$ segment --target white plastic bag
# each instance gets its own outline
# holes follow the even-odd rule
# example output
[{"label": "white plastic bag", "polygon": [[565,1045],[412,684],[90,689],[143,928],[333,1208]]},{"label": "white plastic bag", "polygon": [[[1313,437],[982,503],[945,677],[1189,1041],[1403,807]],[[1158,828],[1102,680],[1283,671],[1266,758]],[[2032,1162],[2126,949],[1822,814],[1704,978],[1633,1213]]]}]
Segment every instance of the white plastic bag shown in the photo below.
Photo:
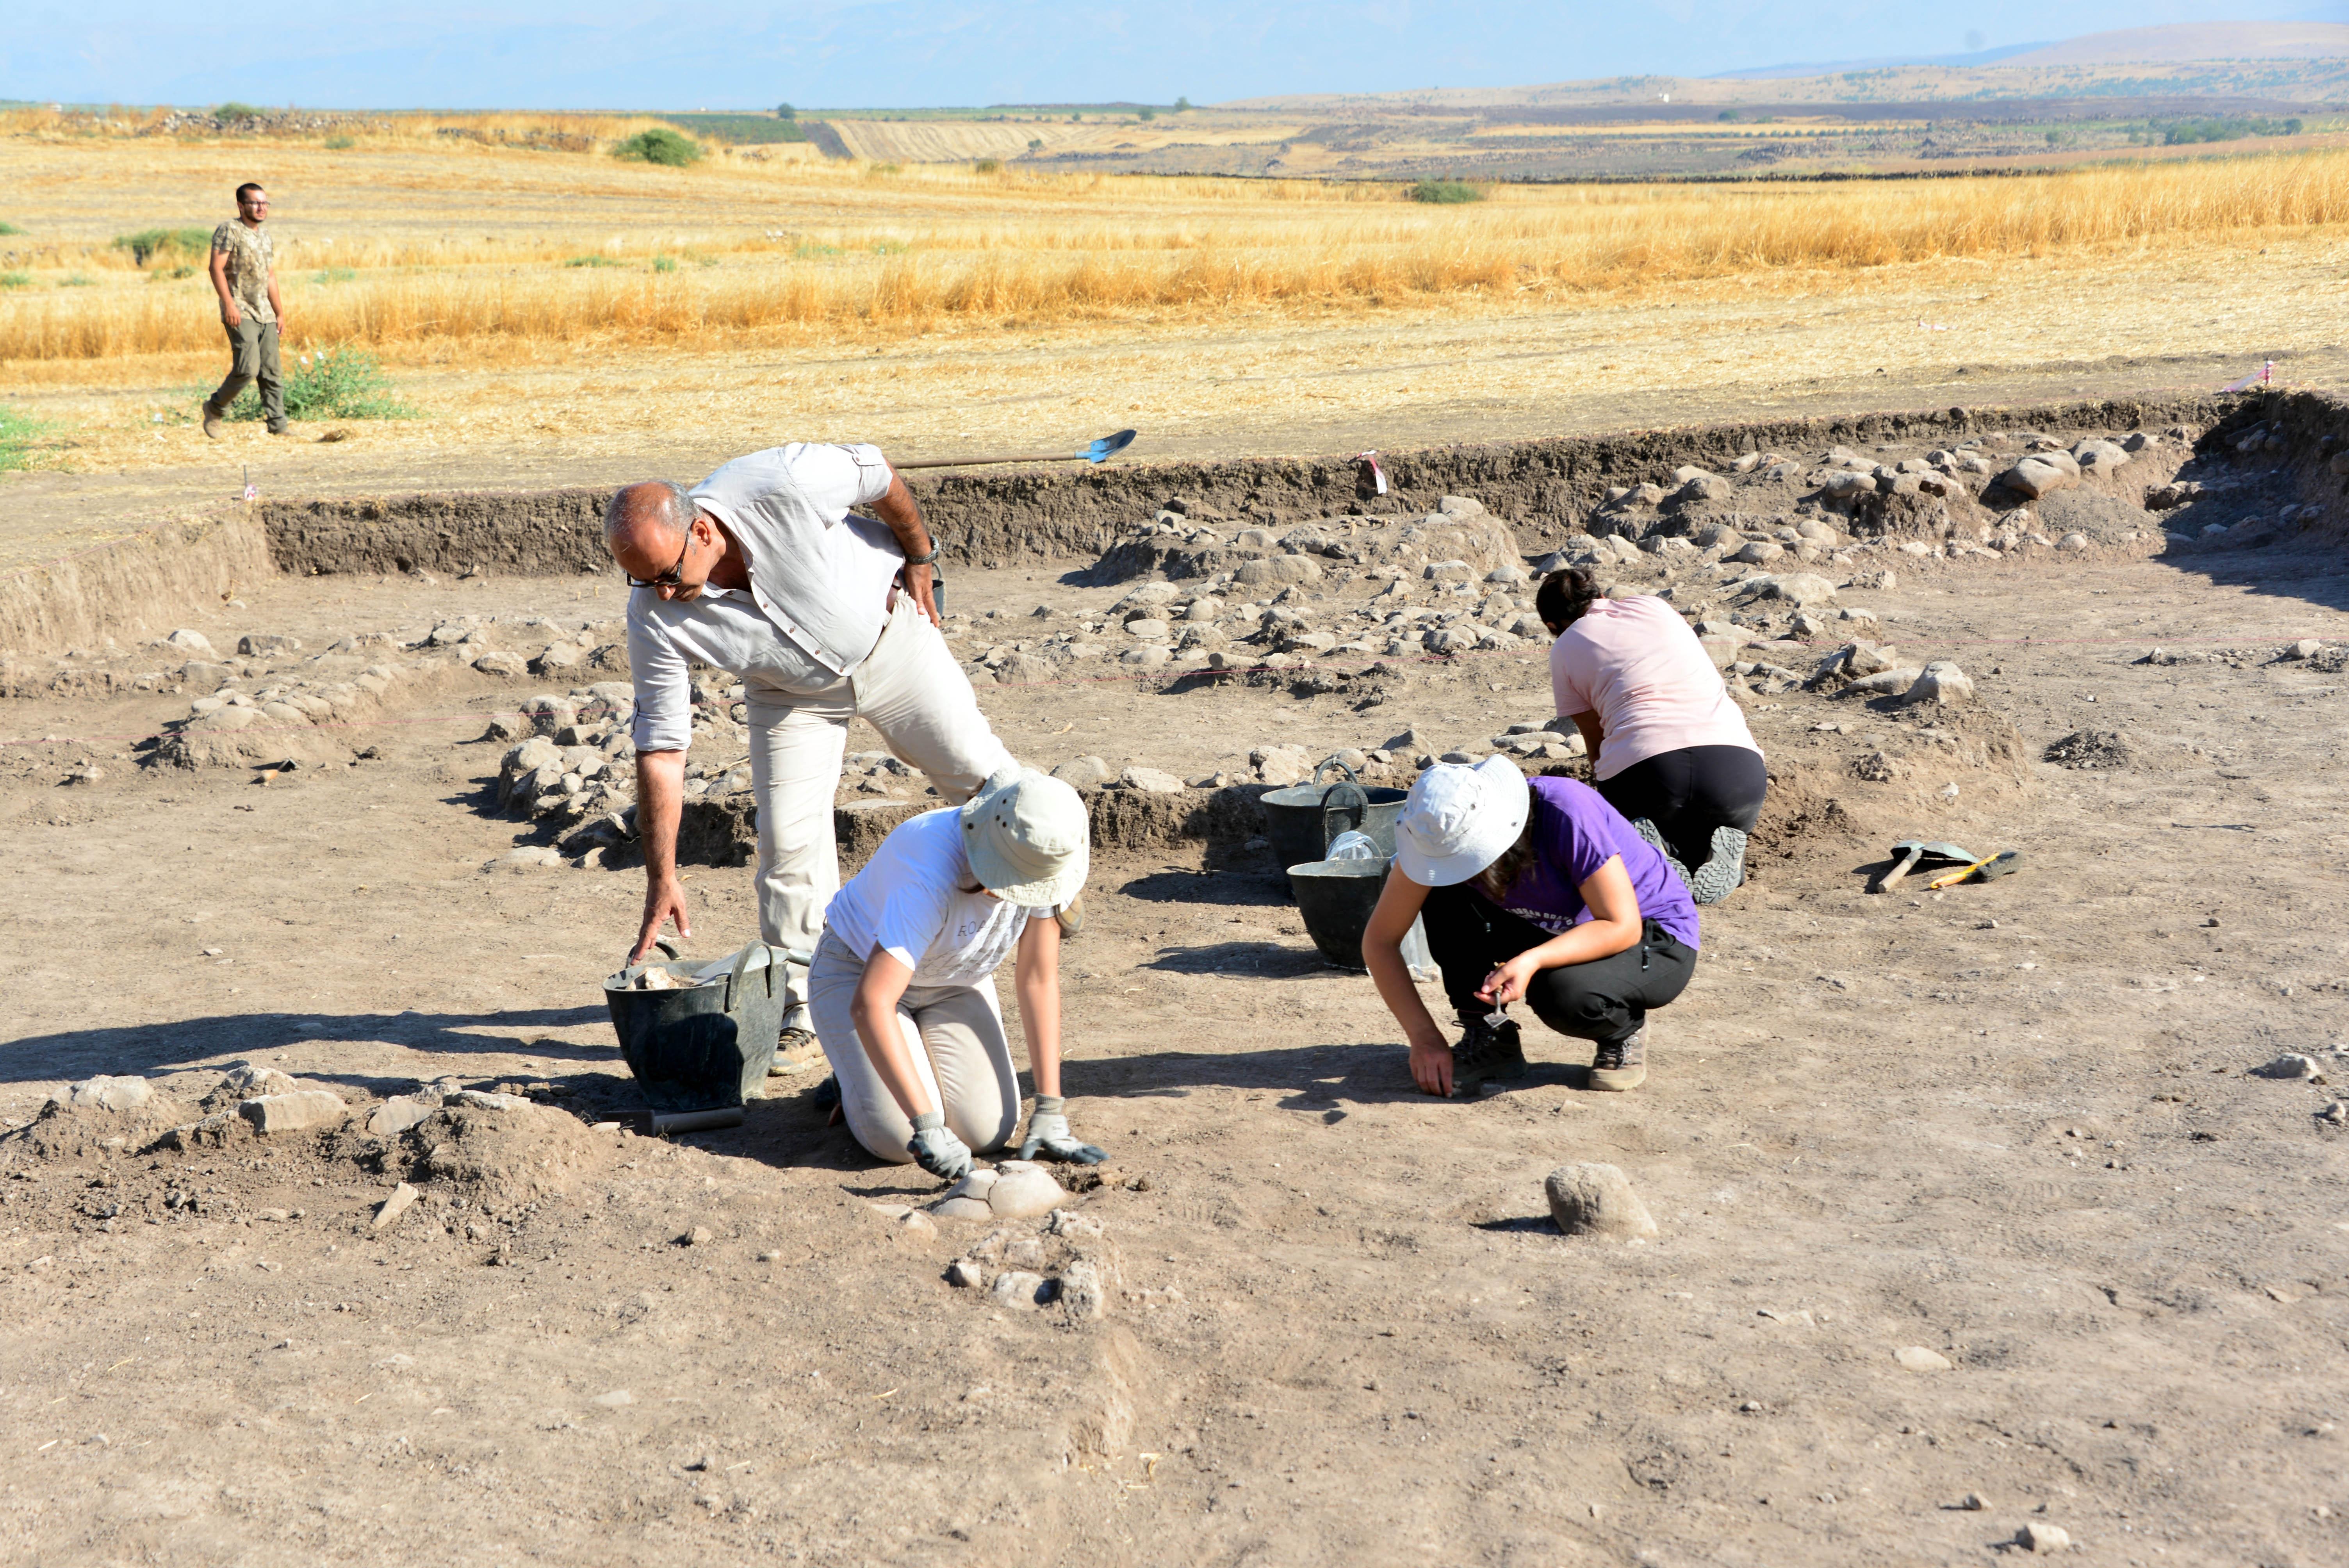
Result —
[{"label": "white plastic bag", "polygon": [[[1423,984],[1431,983],[1440,978],[1440,972],[1433,964],[1427,944],[1422,921],[1415,918],[1401,946],[1401,954],[1414,981]],[[1358,830],[1350,830],[1340,835],[1330,842],[1326,855],[1329,860],[1373,860],[1381,858],[1376,842]]]}]

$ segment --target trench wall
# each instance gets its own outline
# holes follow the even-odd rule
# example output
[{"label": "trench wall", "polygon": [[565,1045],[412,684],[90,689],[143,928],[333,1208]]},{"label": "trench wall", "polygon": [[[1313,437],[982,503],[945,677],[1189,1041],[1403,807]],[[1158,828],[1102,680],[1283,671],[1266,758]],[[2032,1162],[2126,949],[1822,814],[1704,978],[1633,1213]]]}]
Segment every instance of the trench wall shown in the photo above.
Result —
[{"label": "trench wall", "polygon": [[53,652],[112,637],[125,640],[166,634],[197,604],[215,604],[276,573],[264,522],[240,503],[181,515],[129,535],[0,577],[0,653]]}]

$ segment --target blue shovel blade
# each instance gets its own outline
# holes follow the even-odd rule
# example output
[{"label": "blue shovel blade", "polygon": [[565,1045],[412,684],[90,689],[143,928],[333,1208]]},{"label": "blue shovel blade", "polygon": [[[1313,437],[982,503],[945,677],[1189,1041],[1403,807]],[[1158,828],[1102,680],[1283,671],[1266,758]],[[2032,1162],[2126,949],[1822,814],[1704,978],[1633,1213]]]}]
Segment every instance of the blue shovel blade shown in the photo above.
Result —
[{"label": "blue shovel blade", "polygon": [[1096,439],[1074,455],[1092,464],[1097,465],[1132,443],[1137,435],[1135,429],[1128,428],[1108,437]]}]

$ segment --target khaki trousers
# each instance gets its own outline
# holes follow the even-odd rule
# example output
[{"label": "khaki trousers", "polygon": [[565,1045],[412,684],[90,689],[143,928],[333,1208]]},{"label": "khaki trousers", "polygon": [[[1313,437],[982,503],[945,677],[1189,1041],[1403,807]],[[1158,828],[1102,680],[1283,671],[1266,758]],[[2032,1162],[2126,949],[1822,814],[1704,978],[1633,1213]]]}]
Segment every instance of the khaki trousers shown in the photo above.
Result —
[{"label": "khaki trousers", "polygon": [[[977,1154],[1005,1147],[1016,1129],[1022,1100],[992,979],[980,987],[910,985],[898,1004],[896,1018],[917,1076],[933,1106],[942,1111],[946,1126]],[[900,1164],[910,1163],[911,1124],[875,1069],[853,1023],[852,1004],[865,965],[828,931],[817,948],[808,979],[812,1025],[839,1086],[845,1121],[860,1144],[878,1160]]]},{"label": "khaki trousers", "polygon": [[244,314],[235,328],[223,327],[232,349],[233,362],[230,373],[206,404],[216,414],[225,417],[232,404],[248,385],[256,383],[268,429],[274,433],[288,423],[284,410],[278,325],[274,322],[262,323]]},{"label": "khaki trousers", "polygon": [[[759,842],[756,884],[762,941],[809,951],[822,932],[824,908],[841,885],[833,812],[850,719],[862,717],[875,727],[889,752],[926,775],[947,805],[959,805],[1013,759],[979,709],[974,691],[938,630],[923,616],[909,594],[902,593],[874,650],[854,675],[802,695],[753,687],[746,703]],[[785,1027],[806,1027],[807,984],[794,968]]]}]

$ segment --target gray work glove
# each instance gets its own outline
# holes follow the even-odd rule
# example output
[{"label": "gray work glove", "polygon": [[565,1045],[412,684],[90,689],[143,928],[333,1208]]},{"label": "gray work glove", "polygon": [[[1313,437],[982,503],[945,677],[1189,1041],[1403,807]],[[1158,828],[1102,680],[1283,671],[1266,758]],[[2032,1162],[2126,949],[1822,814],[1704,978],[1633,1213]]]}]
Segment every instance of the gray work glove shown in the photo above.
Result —
[{"label": "gray work glove", "polygon": [[913,1118],[914,1134],[907,1146],[916,1163],[925,1171],[945,1181],[957,1181],[968,1174],[974,1162],[970,1150],[950,1130],[945,1128],[941,1112],[932,1111]]},{"label": "gray work glove", "polygon": [[1101,1163],[1107,1158],[1103,1150],[1078,1141],[1071,1132],[1063,1097],[1038,1095],[1019,1158],[1029,1161],[1040,1157],[1059,1161],[1092,1165]]}]

